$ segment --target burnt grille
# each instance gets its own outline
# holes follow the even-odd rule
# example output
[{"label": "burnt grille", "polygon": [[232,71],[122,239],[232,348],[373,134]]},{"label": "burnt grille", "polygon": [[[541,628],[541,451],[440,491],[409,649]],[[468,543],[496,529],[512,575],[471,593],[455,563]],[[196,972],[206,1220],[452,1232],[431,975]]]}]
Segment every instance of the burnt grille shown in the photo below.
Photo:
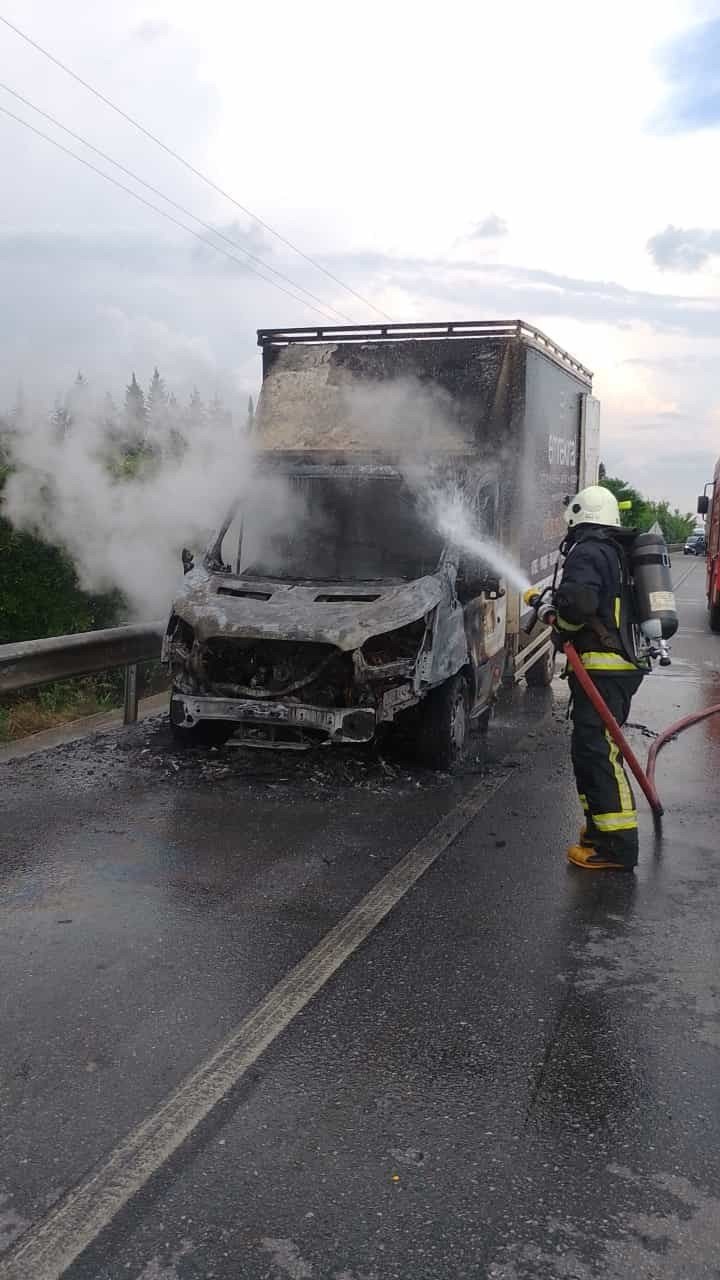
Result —
[{"label": "burnt grille", "polygon": [[217,638],[207,643],[204,649],[204,667],[207,684],[215,691],[233,696],[273,697],[296,693],[299,699],[324,705],[345,705],[349,684],[352,678],[352,661],[332,645],[316,643],[298,643],[287,641],[263,641]]}]

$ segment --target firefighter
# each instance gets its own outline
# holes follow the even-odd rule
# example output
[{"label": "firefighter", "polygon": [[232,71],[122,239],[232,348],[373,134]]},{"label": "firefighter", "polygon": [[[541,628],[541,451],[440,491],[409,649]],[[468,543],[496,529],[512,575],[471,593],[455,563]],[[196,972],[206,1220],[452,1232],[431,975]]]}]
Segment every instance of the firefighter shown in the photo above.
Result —
[{"label": "firefighter", "polygon": [[[631,702],[647,669],[636,657],[632,626],[632,601],[623,545],[635,537],[635,531],[621,530],[620,510],[615,496],[605,487],[595,485],[582,489],[566,506],[565,519],[569,531],[560,551],[565,555],[562,578],[554,594],[556,635],[560,643],[571,639],[585,668],[620,726],[628,720]],[[578,842],[568,849],[569,862],[589,870],[633,871],[638,859],[637,814],[633,795],[618,748],[573,673],[569,677],[572,700],[572,735],[571,752],[576,784],[586,820]]]}]

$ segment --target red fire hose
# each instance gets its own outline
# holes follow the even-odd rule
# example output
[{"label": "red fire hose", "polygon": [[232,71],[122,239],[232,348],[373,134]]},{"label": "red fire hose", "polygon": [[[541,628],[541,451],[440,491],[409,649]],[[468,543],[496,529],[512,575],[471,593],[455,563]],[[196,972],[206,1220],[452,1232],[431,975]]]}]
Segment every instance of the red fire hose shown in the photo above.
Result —
[{"label": "red fire hose", "polygon": [[686,716],[673,724],[663,731],[653,743],[649,751],[646,772],[648,778],[654,789],[654,778],[657,755],[670,739],[687,728],[716,714],[720,714],[720,704],[717,704]]},{"label": "red fire hose", "polygon": [[720,714],[720,703],[686,716],[665,729],[653,743],[649,752],[645,772],[624,736],[621,729],[582,663],[572,643],[565,643],[564,652],[576,678],[600,716],[647,799],[655,818],[659,820],[664,812],[655,784],[655,772],[657,756],[666,743],[685,729],[716,714]]}]

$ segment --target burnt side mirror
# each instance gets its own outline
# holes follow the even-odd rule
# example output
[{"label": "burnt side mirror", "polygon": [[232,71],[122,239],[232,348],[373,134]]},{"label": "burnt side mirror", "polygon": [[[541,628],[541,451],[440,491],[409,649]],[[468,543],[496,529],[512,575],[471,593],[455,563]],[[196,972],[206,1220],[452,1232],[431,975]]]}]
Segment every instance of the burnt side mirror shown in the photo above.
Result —
[{"label": "burnt side mirror", "polygon": [[487,567],[477,562],[461,562],[458,573],[456,583],[457,595],[463,604],[484,594],[490,598],[497,598],[505,594],[497,575],[492,573]]},{"label": "burnt side mirror", "polygon": [[709,499],[707,495],[698,496],[697,509],[697,514],[706,515],[709,510]]},{"label": "burnt side mirror", "polygon": [[186,548],[183,548],[181,555],[184,573],[186,574],[194,568],[194,557],[193,552]]}]

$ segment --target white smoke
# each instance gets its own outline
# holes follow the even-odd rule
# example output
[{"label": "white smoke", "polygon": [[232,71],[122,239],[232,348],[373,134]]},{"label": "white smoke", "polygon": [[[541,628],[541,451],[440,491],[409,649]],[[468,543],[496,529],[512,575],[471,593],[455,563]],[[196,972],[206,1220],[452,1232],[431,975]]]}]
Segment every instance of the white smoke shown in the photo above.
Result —
[{"label": "white smoke", "polygon": [[3,514],[17,527],[35,533],[51,544],[60,544],[73,560],[82,588],[95,592],[119,589],[125,598],[131,618],[145,620],[164,616],[182,575],[180,554],[184,545],[200,553],[232,504],[248,485],[251,466],[245,419],[225,412],[196,413],[192,418],[166,400],[150,414],[137,443],[141,456],[136,475],[124,459],[116,425],[102,404],[89,404],[90,393],[75,390],[65,408],[71,419],[65,426],[61,409],[50,415],[35,412],[18,425],[11,439],[11,469],[3,496]]},{"label": "white smoke", "polygon": [[[15,525],[63,547],[73,560],[83,589],[95,592],[119,589],[126,600],[130,619],[146,620],[165,616],[182,580],[181,549],[187,545],[198,559],[227,513],[239,503],[248,517],[245,536],[261,543],[278,536],[295,537],[316,517],[278,476],[264,476],[254,469],[254,449],[244,412],[231,414],[216,408],[191,414],[173,403],[166,392],[152,404],[137,431],[134,460],[128,466],[128,447],[133,448],[133,422],[103,402],[94,403],[87,387],[78,384],[55,414],[27,412],[11,437],[12,466],[3,497],[3,514]],[[478,465],[491,483],[502,470],[502,459],[491,457],[482,465],[474,455],[472,485],[463,480],[463,456],[469,452],[468,425],[460,421],[457,404],[440,388],[406,379],[345,386],[323,404],[332,443],[311,437],[321,415],[313,416],[314,395],[294,383],[281,389],[270,421],[261,422],[258,443],[287,449],[300,436],[304,447],[353,452],[378,451],[391,455],[415,496],[422,519],[468,556],[485,562],[515,586],[521,586],[519,571],[492,539],[488,513],[477,501]]]},{"label": "white smoke", "polygon": [[[415,494],[422,517],[469,561],[487,567],[518,591],[524,592],[530,585],[525,573],[492,536],[489,491],[510,459],[502,450],[484,458],[478,456],[476,440],[467,415],[463,415],[462,404],[440,386],[411,377],[356,386],[343,392],[347,418],[355,437],[363,437],[369,447],[381,447],[396,455],[407,484]],[[464,474],[460,459],[469,453],[472,457],[469,474]],[[483,496],[483,480],[487,486]]]}]

